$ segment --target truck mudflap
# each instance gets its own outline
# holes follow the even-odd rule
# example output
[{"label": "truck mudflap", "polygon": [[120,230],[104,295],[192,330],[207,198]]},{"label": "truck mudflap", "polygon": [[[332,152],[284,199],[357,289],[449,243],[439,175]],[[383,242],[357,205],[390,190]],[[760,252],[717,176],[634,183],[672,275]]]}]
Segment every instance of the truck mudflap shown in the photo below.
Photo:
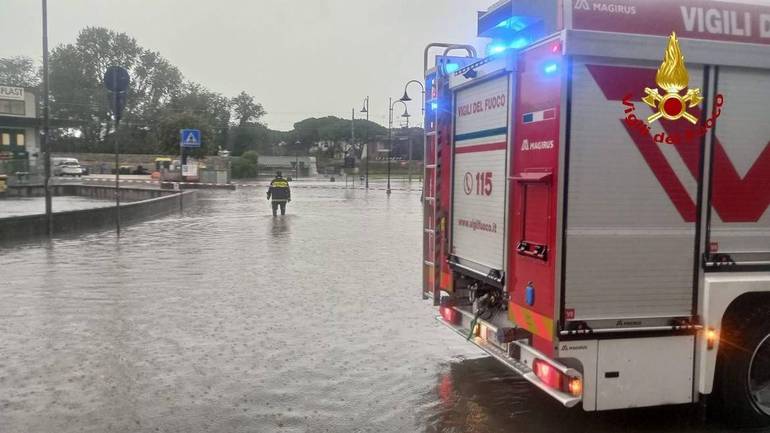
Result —
[{"label": "truck mudflap", "polygon": [[515,340],[508,342],[501,342],[498,337],[503,330],[488,322],[477,318],[472,314],[456,307],[442,307],[441,315],[436,317],[438,321],[475,345],[491,356],[558,401],[566,407],[570,408],[575,406],[582,401],[583,381],[582,373],[573,368],[567,367],[529,346],[525,341]]}]

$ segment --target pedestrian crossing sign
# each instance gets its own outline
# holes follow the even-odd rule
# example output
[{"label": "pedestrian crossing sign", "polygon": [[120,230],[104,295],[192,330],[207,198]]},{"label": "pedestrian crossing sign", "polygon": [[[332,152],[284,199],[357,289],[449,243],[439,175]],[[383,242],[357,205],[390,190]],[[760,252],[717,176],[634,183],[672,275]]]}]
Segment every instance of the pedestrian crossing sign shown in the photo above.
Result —
[{"label": "pedestrian crossing sign", "polygon": [[186,148],[199,148],[201,145],[201,134],[200,130],[196,129],[181,129],[180,132],[180,146]]}]

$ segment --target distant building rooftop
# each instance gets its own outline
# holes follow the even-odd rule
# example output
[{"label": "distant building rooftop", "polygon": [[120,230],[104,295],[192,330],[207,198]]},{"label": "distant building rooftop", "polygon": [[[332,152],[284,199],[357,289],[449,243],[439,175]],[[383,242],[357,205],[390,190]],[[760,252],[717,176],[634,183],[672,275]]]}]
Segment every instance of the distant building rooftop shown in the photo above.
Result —
[{"label": "distant building rooftop", "polygon": [[296,157],[292,156],[259,156],[258,161],[258,165],[260,170],[282,169],[287,170],[295,170],[297,162],[299,164],[300,174],[306,176],[313,176],[317,175],[317,164],[316,157],[312,156],[300,156]]}]

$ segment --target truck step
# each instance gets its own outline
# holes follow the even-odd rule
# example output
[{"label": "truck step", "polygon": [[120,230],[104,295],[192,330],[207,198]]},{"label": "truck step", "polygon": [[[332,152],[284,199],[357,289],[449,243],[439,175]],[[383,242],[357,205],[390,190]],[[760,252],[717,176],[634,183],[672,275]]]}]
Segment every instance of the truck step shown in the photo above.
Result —
[{"label": "truck step", "polygon": [[[564,372],[568,372],[573,375],[580,375],[575,370],[562,366],[529,346],[520,342],[506,343],[498,345],[483,336],[473,336],[469,341],[491,356],[558,401],[566,407],[570,408],[575,406],[582,401],[582,397],[577,397],[551,388],[540,380],[530,366],[509,356],[509,345],[517,345],[522,353],[526,353],[529,357],[541,359],[555,366]],[[454,308],[462,317],[459,325],[452,324],[440,316],[435,317],[438,321],[452,330],[463,338],[467,339],[470,332],[470,325],[472,318],[467,312]],[[476,323],[493,333],[497,333],[497,327],[480,319]]]}]

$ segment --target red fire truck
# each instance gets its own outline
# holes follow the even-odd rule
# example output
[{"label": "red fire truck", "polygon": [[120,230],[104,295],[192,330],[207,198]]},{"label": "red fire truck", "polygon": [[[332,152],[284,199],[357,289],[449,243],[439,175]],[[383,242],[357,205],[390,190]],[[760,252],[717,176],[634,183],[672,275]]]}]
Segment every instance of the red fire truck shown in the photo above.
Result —
[{"label": "red fire truck", "polygon": [[737,424],[770,426],[770,108],[770,7],[723,1],[670,0],[502,0],[478,15],[478,35],[490,41],[484,56],[466,45],[432,44],[425,55],[440,47],[426,73],[426,120],[423,296],[439,307],[440,321],[566,406],[581,405],[587,411],[708,402],[708,408]]}]

